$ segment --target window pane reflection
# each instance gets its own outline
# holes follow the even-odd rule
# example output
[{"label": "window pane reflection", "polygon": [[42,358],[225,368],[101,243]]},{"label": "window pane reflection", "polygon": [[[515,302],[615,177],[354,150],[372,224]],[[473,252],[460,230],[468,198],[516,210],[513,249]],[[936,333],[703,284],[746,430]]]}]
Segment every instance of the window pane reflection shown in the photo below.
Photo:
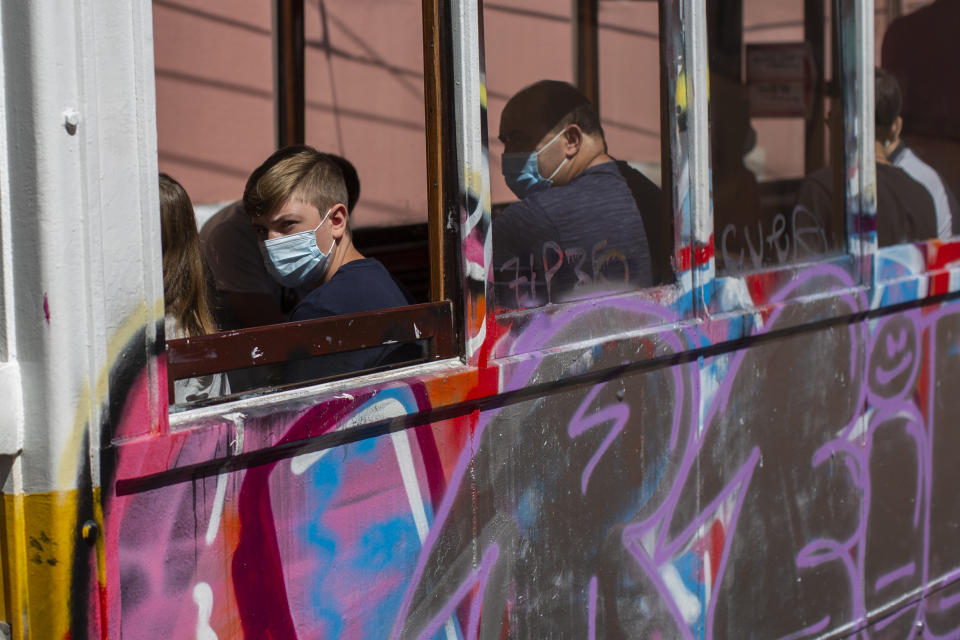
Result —
[{"label": "window pane reflection", "polygon": [[[657,2],[600,3],[594,32],[580,24],[574,7],[546,0],[507,0],[483,5],[493,206],[493,263],[498,308],[511,309],[539,306],[672,282],[673,220],[663,210],[660,192],[660,89],[658,9]],[[572,61],[579,62],[580,82]]]},{"label": "window pane reflection", "polygon": [[711,99],[710,107],[715,246],[719,273],[735,273],[819,258],[844,251],[846,237],[843,201],[842,162],[839,147],[830,152],[830,140],[839,145],[842,112],[838,101],[825,95],[831,79],[831,28],[827,4],[805,15],[804,1],[715,0],[708,2]]}]

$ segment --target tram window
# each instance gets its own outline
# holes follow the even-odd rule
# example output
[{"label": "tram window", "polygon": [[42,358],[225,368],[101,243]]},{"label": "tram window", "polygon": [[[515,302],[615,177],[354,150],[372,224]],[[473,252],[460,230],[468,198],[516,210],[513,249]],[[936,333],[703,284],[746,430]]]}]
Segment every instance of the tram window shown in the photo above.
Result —
[{"label": "tram window", "polygon": [[[493,265],[497,307],[502,310],[527,308],[645,287],[672,281],[673,222],[660,199],[660,86],[658,2],[555,3],[549,0],[508,0],[484,5],[483,16],[493,208]],[[596,31],[585,14],[592,5],[597,10]]]},{"label": "tram window", "polygon": [[[875,92],[877,97],[878,218],[883,212],[881,199],[883,184],[880,168],[904,181],[907,176],[924,187],[914,206],[918,215],[931,204],[923,197],[925,191],[932,202],[936,223],[936,233],[931,236],[942,239],[960,234],[960,212],[956,195],[960,193],[960,91],[955,82],[944,82],[943,78],[954,78],[960,76],[960,46],[955,37],[956,25],[960,23],[960,3],[949,0],[931,2],[878,0],[876,24],[877,65],[884,69],[877,73]],[[883,245],[883,240],[878,219],[878,242]]]},{"label": "tram window", "polygon": [[772,3],[761,0],[709,0],[708,5],[708,32],[711,73],[710,109],[714,226],[717,268],[721,275],[815,259],[844,251],[846,234],[843,199],[841,111],[838,85],[832,81],[829,3],[805,0]]},{"label": "tram window", "polygon": [[[217,326],[235,333],[210,335],[206,326],[188,328],[167,302],[171,395],[182,401],[181,383],[224,371],[234,395],[323,380],[454,355],[450,303],[431,298],[425,110],[421,1],[399,0],[384,6],[336,0],[319,3],[276,3],[275,11],[294,11],[295,18],[272,17],[269,2],[235,12],[227,0],[201,3],[154,1],[158,100],[159,140],[161,170],[175,175],[195,201],[226,203],[200,230],[202,257],[213,285]],[[303,84],[286,76],[282,61],[274,68],[274,47],[281,49],[301,17],[304,27]],[[286,147],[274,153],[273,135],[298,130],[309,146]],[[299,117],[280,102],[302,89],[305,107]],[[230,121],[230,136],[201,125],[223,115]],[[218,170],[224,175],[216,185],[207,184],[208,173]],[[283,82],[294,82],[294,91],[273,90]],[[170,244],[165,230],[164,260]],[[286,71],[299,64],[295,57]]]},{"label": "tram window", "polygon": [[306,102],[305,115],[306,140],[315,147],[345,156],[355,165],[361,179],[363,193],[351,215],[355,243],[366,256],[379,259],[399,280],[418,303],[429,299],[429,259],[427,221],[426,161],[421,0],[397,0],[387,3],[359,3],[352,0],[326,0],[322,3],[304,2]]}]

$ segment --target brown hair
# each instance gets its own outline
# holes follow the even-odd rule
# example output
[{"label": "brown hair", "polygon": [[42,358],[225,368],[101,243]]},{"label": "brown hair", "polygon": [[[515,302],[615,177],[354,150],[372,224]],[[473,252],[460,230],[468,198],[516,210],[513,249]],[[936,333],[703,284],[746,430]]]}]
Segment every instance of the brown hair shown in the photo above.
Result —
[{"label": "brown hair", "polygon": [[274,153],[252,173],[246,184],[243,197],[244,208],[252,218],[272,213],[291,197],[316,207],[321,214],[337,203],[348,205],[350,200],[341,165],[334,157],[306,146],[284,148]]},{"label": "brown hair", "polygon": [[177,181],[163,173],[159,173],[159,180],[162,238],[164,299],[167,315],[174,317],[177,328],[189,337],[215,332],[217,328],[212,315],[203,265],[201,257],[195,214],[187,193]]},{"label": "brown hair", "polygon": [[883,69],[875,68],[875,137],[881,141],[886,140],[897,119],[901,115],[902,103],[902,95],[899,83],[893,75]]}]

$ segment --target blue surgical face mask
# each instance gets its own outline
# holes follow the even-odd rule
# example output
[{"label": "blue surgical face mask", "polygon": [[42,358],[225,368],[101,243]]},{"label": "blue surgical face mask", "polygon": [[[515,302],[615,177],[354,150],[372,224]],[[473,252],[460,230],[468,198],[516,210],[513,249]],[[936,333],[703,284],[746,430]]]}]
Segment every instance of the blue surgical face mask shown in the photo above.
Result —
[{"label": "blue surgical face mask", "polygon": [[335,239],[326,253],[319,249],[316,239],[316,232],[328,218],[330,211],[329,209],[315,229],[266,240],[262,243],[264,263],[271,276],[285,287],[294,288],[320,280],[325,274],[335,243]]},{"label": "blue surgical face mask", "polygon": [[507,185],[517,197],[523,199],[534,193],[541,191],[551,186],[553,177],[557,174],[567,161],[566,157],[549,177],[545,178],[540,174],[537,156],[562,136],[565,130],[561,130],[558,134],[539,150],[535,152],[514,152],[502,154],[502,171]]}]

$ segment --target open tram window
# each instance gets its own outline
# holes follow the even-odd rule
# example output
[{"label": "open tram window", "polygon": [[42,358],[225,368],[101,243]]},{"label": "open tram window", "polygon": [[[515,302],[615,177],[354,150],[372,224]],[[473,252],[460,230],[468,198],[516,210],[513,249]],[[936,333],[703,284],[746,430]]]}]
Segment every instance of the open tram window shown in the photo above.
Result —
[{"label": "open tram window", "polygon": [[661,177],[671,173],[661,167],[661,76],[658,1],[627,2],[587,1],[562,4],[546,0],[510,0],[482,5],[493,209],[493,272],[497,308],[504,312],[673,283],[674,228],[669,205],[661,195]]},{"label": "open tram window", "polygon": [[[455,153],[455,145],[440,146],[440,133],[453,110],[441,97],[448,76],[437,46],[425,62],[421,28],[439,29],[441,3],[402,0],[385,7],[346,1],[277,0],[236,12],[231,2],[173,2],[154,0],[160,168],[198,202],[199,252],[208,287],[191,270],[192,292],[209,294],[211,314],[177,303],[178,290],[167,289],[167,360],[172,402],[212,402],[219,393],[256,393],[455,355],[447,270],[438,262],[450,231],[436,223],[446,181],[444,153]],[[186,273],[196,255],[167,260],[175,254],[197,253],[196,233],[188,223],[168,235],[166,201],[162,196],[165,275]],[[437,32],[429,32],[432,44],[447,40]],[[440,159],[427,167],[427,150]],[[205,387],[211,376],[223,384]],[[246,64],[230,65],[239,56]]]}]

